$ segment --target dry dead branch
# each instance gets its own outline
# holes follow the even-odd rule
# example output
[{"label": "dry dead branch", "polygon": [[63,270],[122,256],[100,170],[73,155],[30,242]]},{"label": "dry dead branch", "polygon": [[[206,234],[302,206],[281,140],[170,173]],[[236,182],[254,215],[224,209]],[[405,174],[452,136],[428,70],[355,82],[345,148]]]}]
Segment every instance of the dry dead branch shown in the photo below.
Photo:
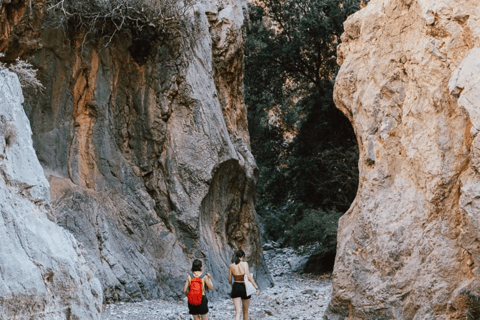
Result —
[{"label": "dry dead branch", "polygon": [[[34,92],[42,92],[45,88],[41,82],[37,78],[37,69],[34,69],[32,65],[28,62],[17,58],[14,63],[4,63],[0,62],[0,69],[8,69],[13,72],[17,74],[22,88],[27,89],[33,89]],[[0,54],[0,59],[4,56],[1,52]]]},{"label": "dry dead branch", "polygon": [[158,39],[166,41],[174,37],[179,37],[185,39],[189,37],[189,20],[186,13],[194,5],[194,0],[77,0],[49,0],[47,9],[49,26],[55,28],[65,28],[72,27],[76,30],[84,30],[84,43],[91,37],[101,36],[104,40],[104,45],[108,46],[116,34],[123,30],[129,29],[139,33],[144,32],[153,33]]}]

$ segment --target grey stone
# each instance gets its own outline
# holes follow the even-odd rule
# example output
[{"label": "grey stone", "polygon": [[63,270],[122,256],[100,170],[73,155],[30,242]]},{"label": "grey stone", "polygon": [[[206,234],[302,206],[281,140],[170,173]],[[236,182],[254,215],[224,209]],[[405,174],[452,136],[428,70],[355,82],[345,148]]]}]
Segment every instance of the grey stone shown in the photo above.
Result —
[{"label": "grey stone", "polygon": [[291,258],[290,258],[288,262],[292,271],[297,272],[303,271],[309,259],[309,256],[295,256]]},{"label": "grey stone", "polygon": [[50,209],[49,185],[32,145],[30,124],[22,107],[23,97],[17,75],[5,70],[0,70],[0,234],[0,319],[99,319],[99,314],[102,310],[103,295],[99,280],[93,275],[94,271],[86,263],[84,252],[81,246],[70,233],[58,226],[47,218]]},{"label": "grey stone", "polygon": [[265,243],[262,247],[264,251],[273,250],[274,248],[272,244],[273,243]]}]

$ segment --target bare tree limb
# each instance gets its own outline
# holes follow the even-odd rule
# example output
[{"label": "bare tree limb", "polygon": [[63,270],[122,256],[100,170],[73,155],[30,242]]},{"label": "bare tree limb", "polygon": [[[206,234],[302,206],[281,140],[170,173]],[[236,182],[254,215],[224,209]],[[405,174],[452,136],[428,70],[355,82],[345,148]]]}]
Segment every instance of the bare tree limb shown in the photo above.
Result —
[{"label": "bare tree limb", "polygon": [[100,36],[105,39],[105,46],[109,46],[115,36],[121,31],[129,28],[141,31],[147,27],[163,39],[179,35],[185,39],[191,37],[192,33],[187,30],[189,18],[188,11],[194,4],[194,0],[186,0],[182,2],[175,0],[47,0],[47,11],[50,17],[50,27],[66,29],[71,22],[77,29],[84,29],[85,33],[83,46],[89,37],[95,37]]}]

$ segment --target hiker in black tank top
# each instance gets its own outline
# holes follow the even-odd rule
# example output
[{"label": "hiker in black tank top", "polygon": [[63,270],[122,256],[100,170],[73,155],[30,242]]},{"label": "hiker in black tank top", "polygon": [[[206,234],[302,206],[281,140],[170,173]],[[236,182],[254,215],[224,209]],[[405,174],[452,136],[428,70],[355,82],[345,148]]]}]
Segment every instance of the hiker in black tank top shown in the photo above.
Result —
[{"label": "hiker in black tank top", "polygon": [[[246,291],[244,280],[245,275],[257,290],[256,294],[259,295],[260,291],[251,274],[249,270],[248,263],[242,260],[245,258],[245,254],[242,250],[238,250],[235,254],[235,262],[229,266],[229,281],[232,285],[231,297],[233,301],[235,309],[235,320],[240,320],[240,310],[243,309],[243,320],[248,320],[248,312],[249,304],[251,296],[247,296]],[[232,279],[233,278],[234,282],[232,283]]]},{"label": "hiker in black tank top", "polygon": [[208,320],[208,300],[205,294],[205,285],[211,290],[215,289],[214,288],[211,275],[207,273],[204,277],[201,277],[203,270],[202,262],[198,259],[194,259],[192,266],[192,276],[188,275],[182,291],[187,297],[189,292],[191,283],[193,279],[197,278],[201,278],[202,294],[201,301],[200,305],[195,305],[188,302],[189,313],[193,316],[194,320]]}]

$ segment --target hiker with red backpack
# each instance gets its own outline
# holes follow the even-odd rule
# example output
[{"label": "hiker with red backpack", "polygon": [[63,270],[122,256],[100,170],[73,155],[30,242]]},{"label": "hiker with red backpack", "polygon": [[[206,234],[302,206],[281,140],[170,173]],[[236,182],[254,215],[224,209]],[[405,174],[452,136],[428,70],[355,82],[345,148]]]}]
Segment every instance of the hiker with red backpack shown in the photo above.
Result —
[{"label": "hiker with red backpack", "polygon": [[186,281],[185,285],[183,289],[183,293],[188,296],[188,303],[189,313],[193,316],[194,320],[208,320],[208,300],[205,294],[205,285],[211,290],[215,289],[214,288],[211,275],[207,273],[204,277],[201,277],[203,271],[202,260],[194,259],[192,266],[192,276],[188,275]]}]

